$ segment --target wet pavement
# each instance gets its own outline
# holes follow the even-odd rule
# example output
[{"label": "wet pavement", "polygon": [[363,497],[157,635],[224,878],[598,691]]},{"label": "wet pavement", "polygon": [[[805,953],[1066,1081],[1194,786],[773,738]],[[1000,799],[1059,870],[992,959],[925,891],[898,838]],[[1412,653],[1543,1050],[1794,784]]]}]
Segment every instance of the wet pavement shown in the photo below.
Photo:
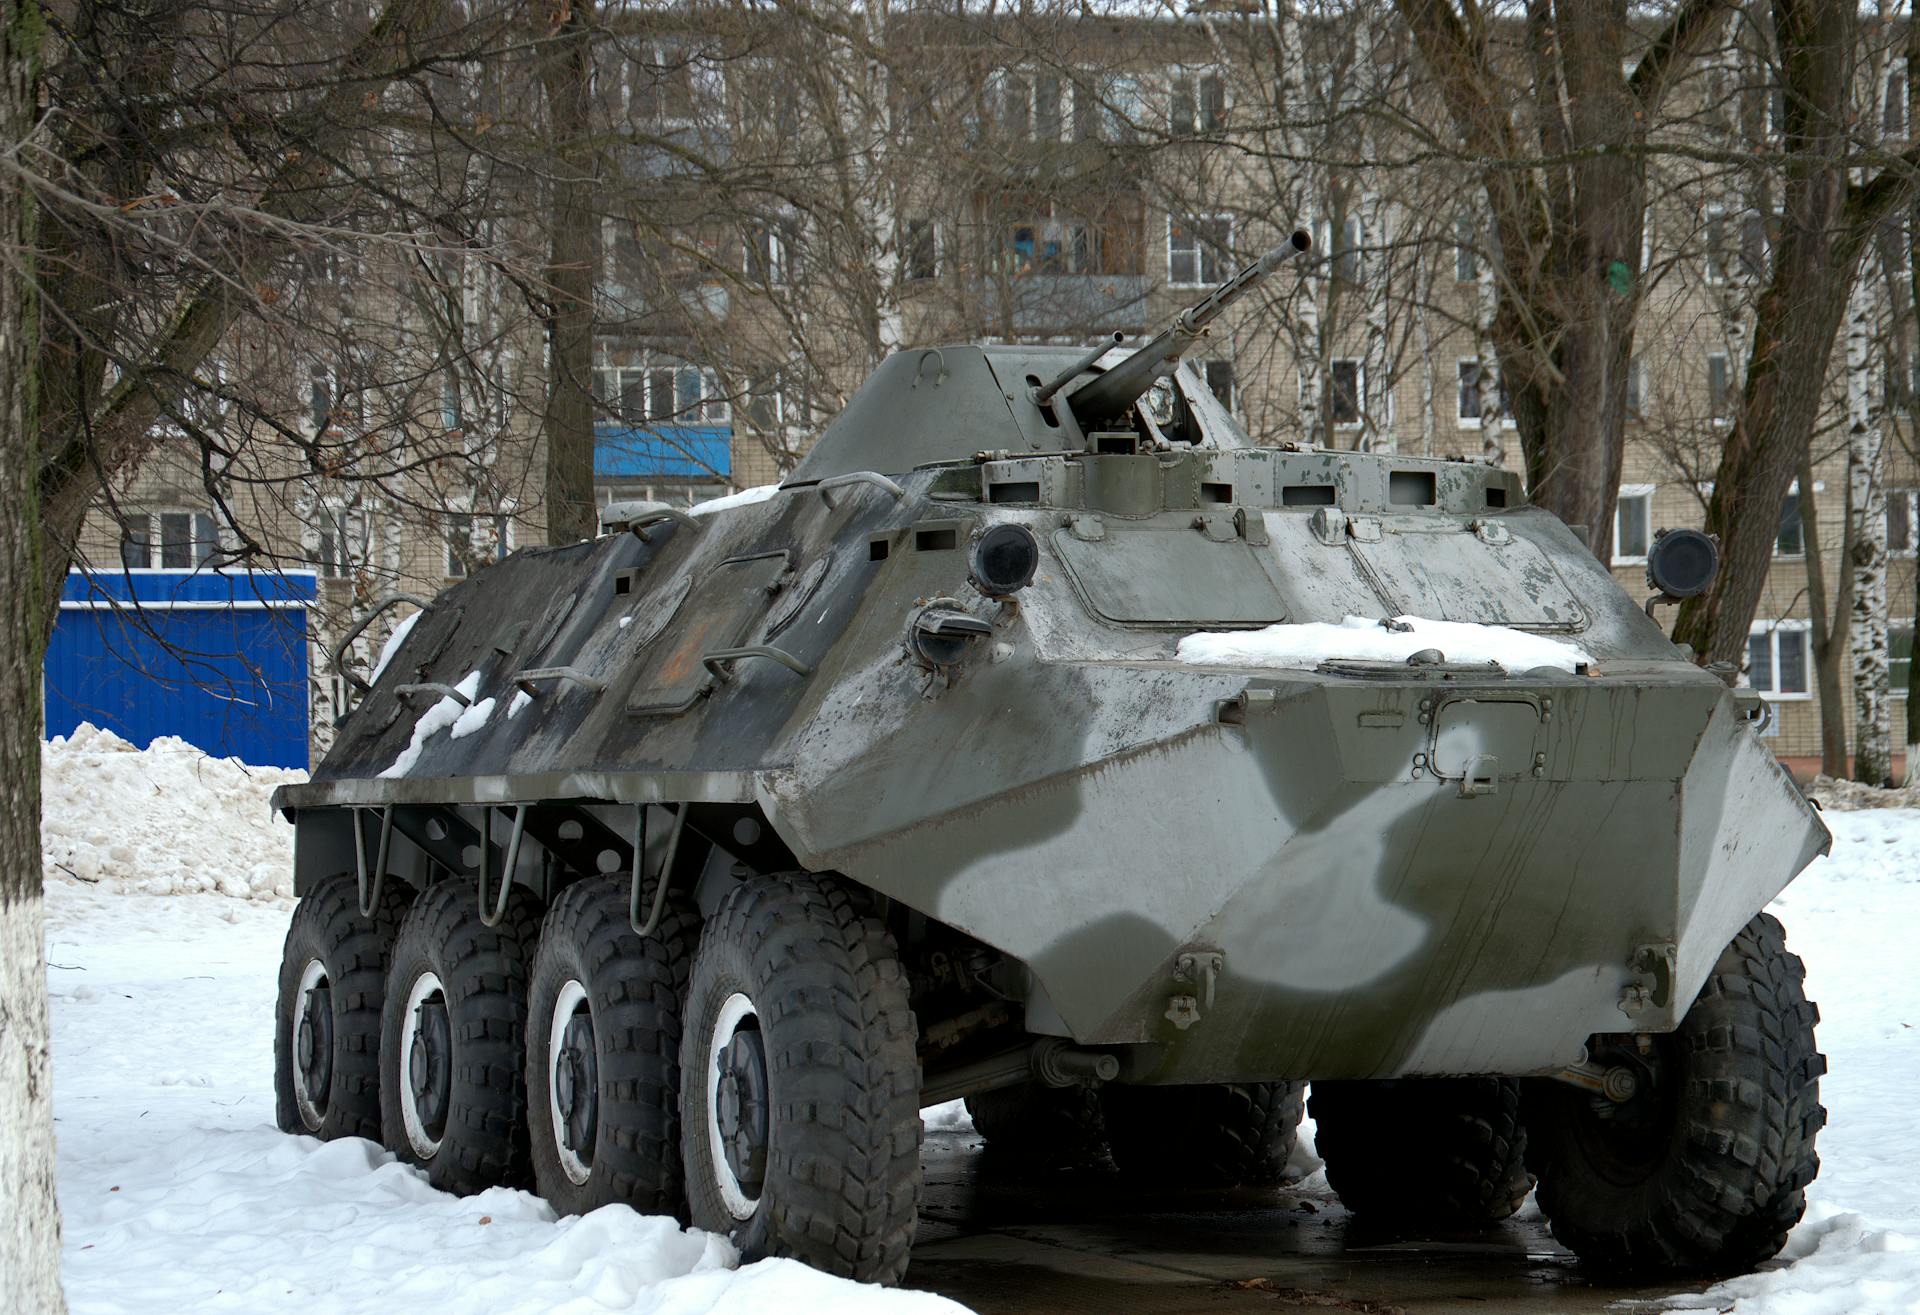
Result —
[{"label": "wet pavement", "polygon": [[1553,1243],[1531,1201],[1515,1219],[1490,1232],[1454,1237],[1373,1236],[1353,1222],[1329,1191],[1289,1188],[1180,1195],[1131,1189],[1108,1167],[1042,1171],[995,1154],[972,1131],[929,1130],[923,1154],[926,1182],[921,1223],[906,1286],[944,1293],[983,1314],[1096,1311],[1106,1314],[1320,1310],[1431,1315],[1654,1311],[1683,1287],[1625,1288],[1590,1282],[1570,1253]]}]

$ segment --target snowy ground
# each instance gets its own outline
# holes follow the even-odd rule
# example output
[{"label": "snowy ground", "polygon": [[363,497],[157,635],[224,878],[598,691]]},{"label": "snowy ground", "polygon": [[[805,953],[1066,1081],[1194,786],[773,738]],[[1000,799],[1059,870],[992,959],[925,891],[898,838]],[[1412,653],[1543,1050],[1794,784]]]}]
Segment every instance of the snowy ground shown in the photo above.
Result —
[{"label": "snowy ground", "polygon": [[[787,1261],[740,1267],[726,1242],[617,1207],[562,1221],[529,1194],[497,1191],[466,1200],[443,1195],[368,1141],[322,1144],[274,1130],[270,1074],[274,976],[290,904],[255,876],[259,854],[197,839],[212,819],[149,816],[146,800],[103,821],[108,795],[64,777],[116,771],[163,799],[216,782],[195,805],[216,811],[260,787],[163,745],[160,757],[97,745],[49,750],[48,830],[92,866],[80,882],[49,863],[48,908],[57,1119],[69,1302],[75,1313],[148,1311],[373,1312],[408,1306],[469,1312],[924,1312],[962,1309],[935,1296],[848,1285]],[[1822,1094],[1831,1114],[1806,1221],[1791,1239],[1788,1265],[1722,1285],[1676,1308],[1773,1315],[1920,1312],[1920,984],[1912,938],[1920,922],[1920,809],[1827,813],[1837,848],[1778,903],[1824,1013],[1819,1038],[1832,1066]],[[157,900],[138,892],[228,889]],[[953,1123],[954,1111],[934,1111],[929,1122]],[[259,844],[281,843],[271,826]]]}]

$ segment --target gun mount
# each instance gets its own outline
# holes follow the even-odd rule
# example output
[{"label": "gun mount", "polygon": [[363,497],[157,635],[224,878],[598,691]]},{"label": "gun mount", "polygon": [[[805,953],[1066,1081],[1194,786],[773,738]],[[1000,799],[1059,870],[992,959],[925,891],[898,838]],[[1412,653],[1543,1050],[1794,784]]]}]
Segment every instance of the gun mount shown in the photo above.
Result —
[{"label": "gun mount", "polygon": [[[1284,263],[1311,250],[1311,239],[1305,231],[1295,231],[1284,245],[1273,248],[1177,316],[1173,323],[1117,364],[1063,397],[1083,429],[1090,433],[1111,426],[1156,383],[1172,375],[1185,355],[1207,336],[1208,327],[1228,306],[1266,279]],[[1077,373],[1090,369],[1100,354],[1096,352],[1072,372]],[[1045,391],[1049,397],[1063,386],[1064,380],[1055,380]]]}]

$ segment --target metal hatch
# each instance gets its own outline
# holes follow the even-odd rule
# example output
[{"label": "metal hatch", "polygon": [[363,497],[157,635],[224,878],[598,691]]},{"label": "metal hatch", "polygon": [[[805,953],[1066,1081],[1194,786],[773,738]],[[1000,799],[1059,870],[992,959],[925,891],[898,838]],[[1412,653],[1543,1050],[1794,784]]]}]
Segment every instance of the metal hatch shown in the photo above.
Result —
[{"label": "metal hatch", "polygon": [[1576,631],[1588,625],[1588,615],[1544,552],[1530,540],[1507,533],[1483,535],[1466,523],[1425,519],[1396,524],[1394,518],[1380,518],[1382,532],[1372,542],[1355,537],[1348,546],[1382,596],[1397,613],[1456,622],[1502,625],[1525,630]]},{"label": "metal hatch", "polygon": [[1156,528],[1107,526],[1101,537],[1085,538],[1066,527],[1054,533],[1054,546],[1084,603],[1099,617],[1121,625],[1262,626],[1286,619],[1285,602],[1261,559],[1261,551],[1241,539],[1219,541],[1186,526]]},{"label": "metal hatch", "polygon": [[783,551],[726,560],[711,569],[692,591],[688,604],[674,612],[675,625],[658,643],[643,651],[644,665],[628,696],[627,711],[637,715],[670,715],[688,710],[718,682],[703,662],[704,655],[736,647],[745,642],[762,621],[789,565],[790,554]]}]

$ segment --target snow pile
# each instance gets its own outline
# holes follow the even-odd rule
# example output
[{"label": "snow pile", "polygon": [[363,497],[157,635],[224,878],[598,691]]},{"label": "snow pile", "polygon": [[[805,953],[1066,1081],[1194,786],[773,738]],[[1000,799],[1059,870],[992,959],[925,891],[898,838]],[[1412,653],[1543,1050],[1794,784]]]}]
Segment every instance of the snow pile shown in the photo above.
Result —
[{"label": "snow pile", "polygon": [[1825,808],[1843,810],[1901,808],[1920,808],[1920,786],[1888,789],[1823,775],[1817,776],[1807,792]]},{"label": "snow pile", "polygon": [[1177,658],[1190,664],[1298,668],[1310,669],[1329,659],[1403,662],[1420,650],[1437,649],[1452,663],[1496,663],[1513,672],[1545,666],[1573,672],[1578,664],[1592,662],[1583,650],[1565,641],[1500,626],[1441,621],[1408,616],[1393,618],[1392,627],[1376,619],[1348,616],[1340,623],[1279,624],[1252,631],[1195,633],[1179,640]]},{"label": "snow pile", "polygon": [[303,770],[246,766],[237,759],[214,758],[178,737],[158,737],[144,750],[105,730],[84,723],[69,737],[55,737],[42,747],[42,833],[44,878],[51,884],[70,878],[115,890],[167,895],[206,892],[241,898],[271,899],[292,894],[293,829],[270,808],[269,795],[279,785],[307,780]]},{"label": "snow pile", "polygon": [[490,718],[496,705],[496,698],[490,697],[473,703],[465,709],[453,724],[450,733],[450,739],[460,739],[477,732],[484,727]]},{"label": "snow pile", "polygon": [[776,484],[748,488],[735,493],[696,504],[689,509],[692,516],[703,516],[768,500],[780,491],[780,486]]},{"label": "snow pile", "polygon": [[[414,725],[409,743],[389,766],[377,774],[379,778],[397,778],[406,776],[418,760],[428,740],[441,729],[455,727],[472,707],[471,701],[477,693],[482,674],[476,671],[470,673],[454,687],[469,703],[465,704],[450,695],[444,695],[421,715]],[[486,700],[486,715],[491,715],[492,700]]]}]

